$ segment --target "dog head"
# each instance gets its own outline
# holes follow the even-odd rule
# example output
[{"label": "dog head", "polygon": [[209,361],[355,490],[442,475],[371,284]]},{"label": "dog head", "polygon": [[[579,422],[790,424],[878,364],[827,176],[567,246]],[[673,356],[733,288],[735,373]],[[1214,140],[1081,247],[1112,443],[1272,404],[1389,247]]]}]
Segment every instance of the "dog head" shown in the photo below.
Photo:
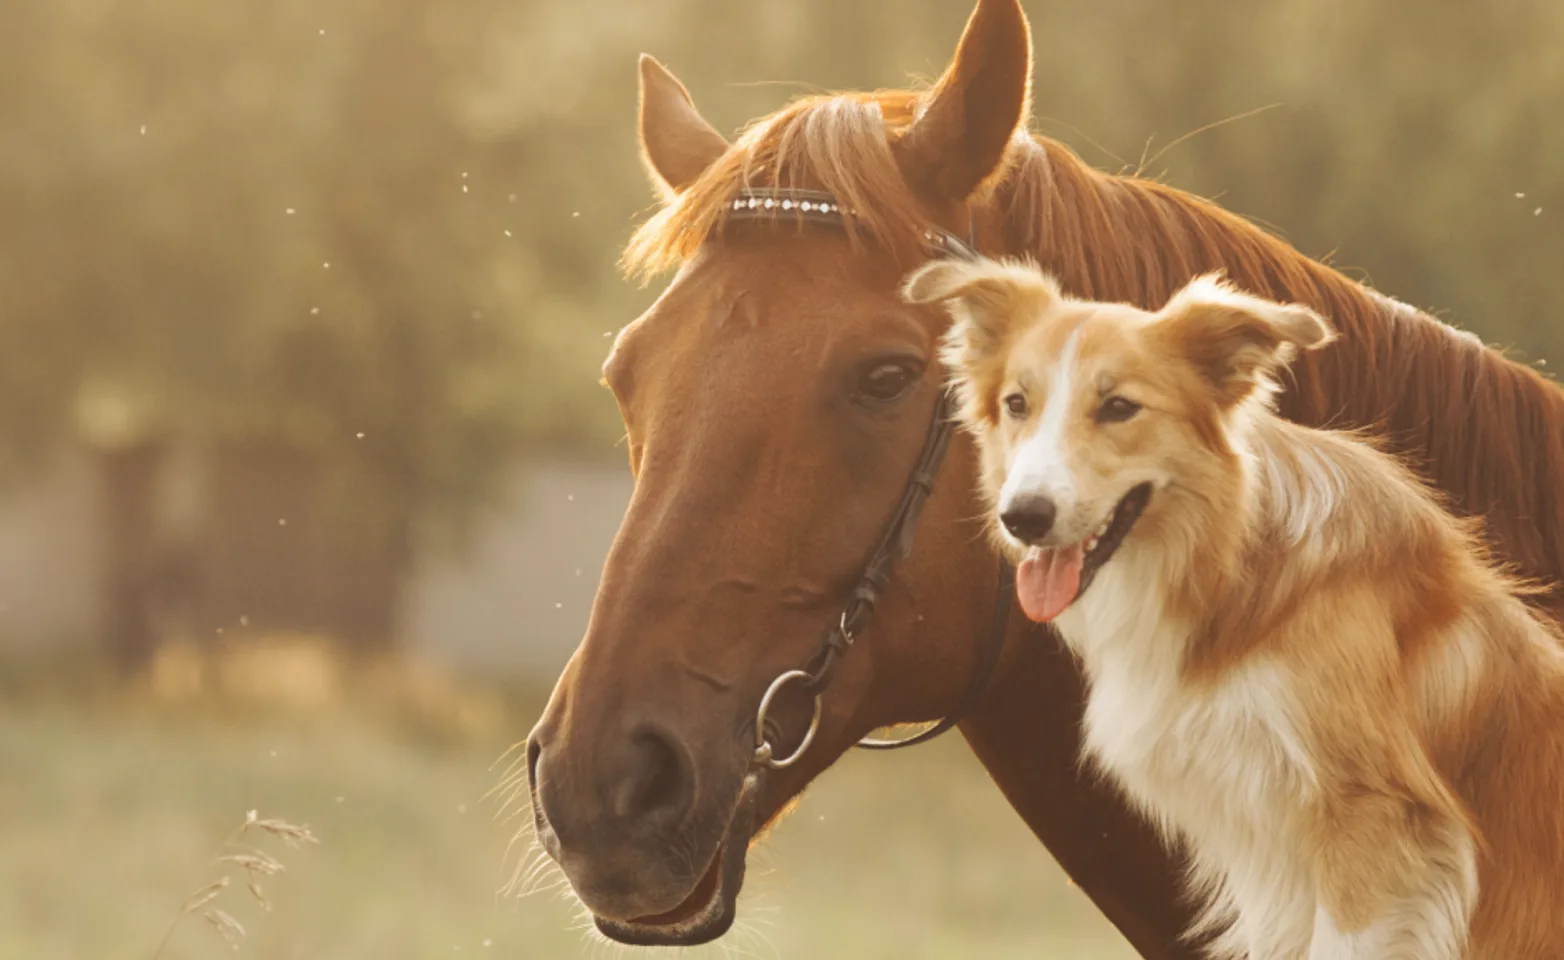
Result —
[{"label": "dog head", "polygon": [[1279,304],[1238,291],[1212,275],[1194,279],[1155,314],[1129,305],[1078,300],[1064,295],[1053,278],[1023,263],[980,260],[972,262],[936,261],[910,275],[902,291],[909,302],[944,304],[954,319],[942,351],[961,400],[961,417],[978,438],[982,454],[982,482],[1001,547],[1021,563],[1017,578],[1023,606],[1033,619],[1050,620],[1073,602],[1129,535],[1188,528],[1189,511],[1221,507],[1243,468],[1239,438],[1254,416],[1264,412],[1276,387],[1275,376],[1297,349],[1315,349],[1334,337],[1322,317],[1304,306]]}]

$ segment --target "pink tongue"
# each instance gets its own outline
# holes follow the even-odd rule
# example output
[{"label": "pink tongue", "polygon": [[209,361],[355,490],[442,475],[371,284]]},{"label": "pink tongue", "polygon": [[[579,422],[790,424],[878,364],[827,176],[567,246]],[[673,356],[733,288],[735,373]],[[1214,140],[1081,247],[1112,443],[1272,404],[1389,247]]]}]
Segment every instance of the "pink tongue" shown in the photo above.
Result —
[{"label": "pink tongue", "polygon": [[1078,595],[1085,550],[1082,542],[1070,547],[1059,550],[1045,550],[1029,555],[1018,567],[1016,577],[1018,598],[1026,615],[1035,622],[1047,622],[1057,617]]}]

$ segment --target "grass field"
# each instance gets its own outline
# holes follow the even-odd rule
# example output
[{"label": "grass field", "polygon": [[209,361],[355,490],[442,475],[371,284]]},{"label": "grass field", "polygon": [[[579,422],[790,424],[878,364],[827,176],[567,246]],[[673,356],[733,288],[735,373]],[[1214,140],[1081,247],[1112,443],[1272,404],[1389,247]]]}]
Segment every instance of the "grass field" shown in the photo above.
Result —
[{"label": "grass field", "polygon": [[[595,941],[582,931],[574,906],[549,891],[519,900],[500,896],[509,826],[495,822],[496,804],[482,799],[498,776],[489,766],[535,717],[537,699],[513,695],[459,726],[404,719],[380,707],[334,705],[286,712],[167,702],[114,690],[53,689],[12,683],[0,708],[0,957],[30,960],[148,959],[186,896],[215,876],[208,861],[249,810],[309,826],[321,843],[295,850],[267,837],[259,845],[286,863],[286,872],[262,881],[273,909],[265,912],[238,884],[216,901],[248,929],[236,953],[196,914],[184,919],[163,954],[169,960],[238,956],[276,960],[405,960],[454,957],[561,958],[636,955]],[[1055,869],[956,736],[900,755],[851,755],[828,773],[753,859],[738,930],[722,946],[686,951],[682,955],[793,958],[1132,958],[1128,947]]]}]

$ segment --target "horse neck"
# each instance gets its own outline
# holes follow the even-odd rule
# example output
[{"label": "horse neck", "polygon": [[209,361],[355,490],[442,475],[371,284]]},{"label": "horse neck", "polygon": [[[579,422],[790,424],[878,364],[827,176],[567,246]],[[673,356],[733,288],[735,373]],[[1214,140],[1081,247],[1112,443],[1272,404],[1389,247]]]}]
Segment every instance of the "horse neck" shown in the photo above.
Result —
[{"label": "horse neck", "polygon": [[[1039,138],[1024,146],[996,192],[991,218],[999,223],[1006,252],[1034,257],[1076,295],[1156,309],[1193,277],[1219,269],[1240,286],[1273,299],[1307,304],[1325,315],[1343,336],[1335,346],[1296,360],[1278,406],[1284,417],[1306,425],[1365,430],[1441,489],[1456,512],[1484,517],[1492,544],[1527,577],[1547,581],[1564,580],[1564,513],[1556,505],[1564,485],[1564,390],[1532,369],[1483,346],[1477,338],[1358,284],[1216,205],[1159,183],[1094,171],[1061,145]],[[1556,618],[1564,614],[1564,592],[1556,591],[1541,601]]]}]

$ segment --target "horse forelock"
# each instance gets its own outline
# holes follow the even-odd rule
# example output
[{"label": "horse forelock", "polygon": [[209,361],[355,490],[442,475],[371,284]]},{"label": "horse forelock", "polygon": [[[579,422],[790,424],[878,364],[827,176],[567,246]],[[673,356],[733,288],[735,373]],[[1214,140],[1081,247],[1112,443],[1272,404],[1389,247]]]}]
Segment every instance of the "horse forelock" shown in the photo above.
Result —
[{"label": "horse forelock", "polygon": [[[1564,484],[1564,392],[1552,381],[1451,326],[1356,282],[1216,204],[1159,182],[1096,171],[1063,145],[1041,136],[1018,135],[977,202],[986,223],[999,225],[1005,254],[1032,256],[1078,297],[1130,302],[1154,310],[1194,276],[1220,269],[1238,286],[1272,299],[1305,303],[1324,313],[1343,337],[1334,347],[1296,362],[1282,399],[1283,412],[1305,424],[1371,428],[1450,496],[1457,511],[1486,515],[1488,535],[1525,576],[1551,581],[1563,578],[1564,513],[1554,505]],[[920,257],[929,218],[898,170],[893,144],[915,120],[926,91],[881,91],[806,97],[752,123],[721,158],[635,231],[622,260],[625,270],[648,278],[685,262],[720,225],[735,196],[746,187],[825,190],[856,214],[845,225],[855,249],[871,241],[910,265]]]},{"label": "horse forelock", "polygon": [[646,279],[680,265],[721,225],[734,197],[744,188],[811,189],[831,193],[844,208],[857,212],[844,221],[855,250],[871,240],[910,265],[922,251],[928,219],[902,177],[891,146],[912,122],[921,94],[911,91],[885,91],[805,97],[751,123],[727,151],[685,190],[667,202],[634,233],[620,262],[625,271]]}]

